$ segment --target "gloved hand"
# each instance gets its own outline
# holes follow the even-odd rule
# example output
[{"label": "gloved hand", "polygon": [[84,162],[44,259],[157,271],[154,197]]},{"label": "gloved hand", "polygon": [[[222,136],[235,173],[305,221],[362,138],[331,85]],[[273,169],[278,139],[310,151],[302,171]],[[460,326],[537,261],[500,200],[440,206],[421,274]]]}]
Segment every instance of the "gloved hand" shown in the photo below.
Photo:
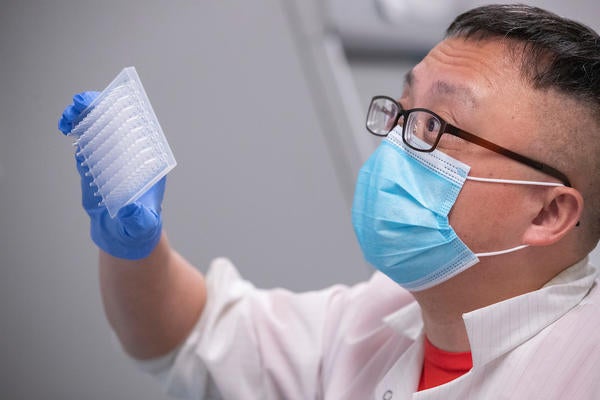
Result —
[{"label": "gloved hand", "polygon": [[[162,229],[161,208],[165,187],[166,177],[164,177],[154,185],[134,203],[127,205],[119,210],[115,218],[111,218],[105,206],[99,206],[100,197],[93,195],[97,188],[93,185],[91,176],[86,175],[89,168],[82,165],[83,158],[75,155],[77,169],[81,177],[82,204],[91,221],[91,238],[97,246],[106,252],[116,257],[133,260],[147,257],[157,244],[160,238]],[[77,94],[73,98],[73,103],[66,107],[58,124],[58,129],[66,135],[72,130],[74,121],[85,108],[98,96],[99,92],[89,91]]]}]

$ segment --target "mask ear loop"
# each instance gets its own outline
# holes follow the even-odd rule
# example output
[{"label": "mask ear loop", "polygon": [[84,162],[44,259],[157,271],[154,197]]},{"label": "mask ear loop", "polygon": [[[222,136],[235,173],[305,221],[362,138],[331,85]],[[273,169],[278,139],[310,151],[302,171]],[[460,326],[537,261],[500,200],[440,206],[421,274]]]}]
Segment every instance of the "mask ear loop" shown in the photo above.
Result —
[{"label": "mask ear loop", "polygon": [[[486,178],[467,176],[467,180],[477,181],[478,182],[501,183],[513,184],[528,185],[544,186],[551,187],[561,187],[565,186],[564,184],[555,182],[526,181],[522,180],[510,180],[504,179]],[[529,247],[529,245],[521,245],[516,247],[504,250],[492,252],[480,253],[474,254],[478,257],[483,257],[499,255],[508,253],[520,250],[524,248]],[[576,227],[580,227],[580,221],[577,221]]]},{"label": "mask ear loop", "polygon": [[503,250],[499,251],[480,253],[475,253],[475,256],[480,257],[486,257],[499,255],[514,252],[530,246],[526,244],[523,245],[517,246],[513,248]]},{"label": "mask ear loop", "polygon": [[[479,182],[502,183],[514,184],[529,185],[545,186],[552,187],[560,187],[565,185],[561,183],[551,182],[528,181],[518,180],[510,180],[502,179],[486,178],[467,176],[466,180],[470,180]],[[582,221],[578,221],[575,226],[579,227]]]},{"label": "mask ear loop", "polygon": [[[482,182],[499,183],[517,184],[526,185],[532,185],[554,187],[560,187],[565,185],[561,183],[549,182],[529,181],[517,180],[511,180],[488,178],[484,178],[467,176],[467,180]],[[578,221],[575,226],[579,227],[582,221]]]}]

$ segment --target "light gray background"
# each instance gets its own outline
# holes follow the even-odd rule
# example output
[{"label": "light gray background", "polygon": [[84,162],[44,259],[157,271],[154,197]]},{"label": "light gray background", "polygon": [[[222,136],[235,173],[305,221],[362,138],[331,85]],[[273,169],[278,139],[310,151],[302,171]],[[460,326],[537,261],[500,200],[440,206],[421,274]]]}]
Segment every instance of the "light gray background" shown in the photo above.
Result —
[{"label": "light gray background", "polygon": [[[338,282],[351,284],[367,277],[371,271],[363,262],[350,225],[351,183],[362,161],[375,142],[357,137],[363,117],[355,112],[357,104],[363,108],[373,94],[398,94],[404,72],[414,63],[415,53],[395,49],[392,59],[376,54],[354,56],[344,67],[341,57],[324,64],[319,42],[352,29],[339,21],[352,20],[355,9],[373,9],[368,1],[327,2],[300,0],[220,1],[27,1],[4,2],[0,11],[0,207],[0,397],[8,399],[164,399],[155,382],[133,369],[113,342],[101,307],[96,266],[96,250],[88,238],[88,219],[79,204],[80,191],[69,140],[56,131],[57,120],[74,93],[87,89],[101,90],[125,66],[135,65],[180,165],[169,176],[164,207],[165,227],[174,246],[204,272],[211,258],[226,255],[236,263],[243,275],[262,287],[281,286],[296,290],[317,289]],[[556,10],[594,24],[599,14],[594,2],[549,2]],[[348,79],[333,83],[326,77],[345,75]],[[446,23],[430,29],[440,35],[450,16]],[[349,51],[353,41],[344,40]]]}]

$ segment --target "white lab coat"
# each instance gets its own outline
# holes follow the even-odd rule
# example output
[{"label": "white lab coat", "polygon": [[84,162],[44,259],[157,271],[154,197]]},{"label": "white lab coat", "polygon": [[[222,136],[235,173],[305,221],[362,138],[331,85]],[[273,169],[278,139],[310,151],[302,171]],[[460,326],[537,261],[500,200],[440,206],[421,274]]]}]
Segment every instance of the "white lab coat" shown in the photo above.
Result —
[{"label": "white lab coat", "polygon": [[215,260],[207,276],[208,302],[200,320],[183,345],[171,354],[156,360],[136,362],[140,368],[156,376],[170,395],[190,399],[325,399],[329,400],[364,399],[445,399],[600,399],[600,293],[596,282],[598,269],[588,264],[587,258],[562,273],[540,290],[507,300],[464,315],[473,357],[473,369],[458,379],[432,389],[415,393],[422,368],[423,346],[422,322],[419,307],[410,294],[380,273],[375,273],[369,281],[352,287],[336,286],[320,291],[296,294],[283,290],[259,290],[243,279],[227,259]]}]

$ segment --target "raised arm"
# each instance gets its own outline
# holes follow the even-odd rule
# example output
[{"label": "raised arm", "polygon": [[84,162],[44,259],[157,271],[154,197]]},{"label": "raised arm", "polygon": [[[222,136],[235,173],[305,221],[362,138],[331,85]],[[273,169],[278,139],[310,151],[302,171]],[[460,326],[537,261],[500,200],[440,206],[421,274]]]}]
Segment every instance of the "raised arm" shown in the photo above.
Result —
[{"label": "raised arm", "polygon": [[132,356],[139,359],[146,359],[162,355],[175,348],[188,334],[201,314],[206,298],[203,275],[170,247],[166,235],[163,233],[158,244],[147,258],[136,260],[128,260],[114,257],[101,250],[99,257],[101,290],[105,311],[109,322],[119,338],[124,349]]},{"label": "raised arm", "polygon": [[[138,201],[123,208],[114,219],[110,217],[106,208],[98,205],[98,197],[94,196],[94,188],[81,159],[76,155],[76,166],[81,177],[82,205],[90,218],[92,239],[100,250],[99,260],[101,291],[107,318],[120,340],[123,347],[128,354],[139,359],[153,358],[167,353],[174,348],[186,337],[199,317],[206,301],[206,292],[202,274],[171,248],[162,229],[161,208],[166,182],[165,177],[147,191]],[[74,119],[97,97],[98,92],[84,92],[74,96],[73,103],[66,108],[59,122],[59,129],[66,134],[71,131]]]}]

